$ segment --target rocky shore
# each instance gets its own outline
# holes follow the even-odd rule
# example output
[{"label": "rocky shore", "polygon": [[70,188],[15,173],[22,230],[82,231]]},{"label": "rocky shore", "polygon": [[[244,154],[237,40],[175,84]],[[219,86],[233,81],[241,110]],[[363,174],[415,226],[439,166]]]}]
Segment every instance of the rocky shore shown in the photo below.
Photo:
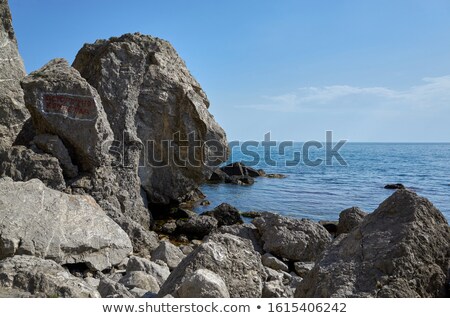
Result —
[{"label": "rocky shore", "polygon": [[[208,110],[209,102],[199,83],[192,77],[184,62],[167,41],[141,34],[128,34],[83,45],[71,66],[64,59],[54,59],[38,70],[26,75],[12,26],[12,21],[7,0],[0,1],[0,297],[108,297],[112,298],[157,297],[448,297],[450,293],[450,227],[441,212],[426,199],[409,190],[400,187],[371,214],[354,207],[342,211],[338,221],[325,223],[290,218],[267,212],[244,212],[224,203],[200,215],[191,210],[192,204],[204,199],[198,188],[203,182],[222,182],[248,187],[259,177],[284,178],[237,163],[226,165],[229,150],[225,133]],[[243,217],[252,217],[251,223],[245,223]]]}]

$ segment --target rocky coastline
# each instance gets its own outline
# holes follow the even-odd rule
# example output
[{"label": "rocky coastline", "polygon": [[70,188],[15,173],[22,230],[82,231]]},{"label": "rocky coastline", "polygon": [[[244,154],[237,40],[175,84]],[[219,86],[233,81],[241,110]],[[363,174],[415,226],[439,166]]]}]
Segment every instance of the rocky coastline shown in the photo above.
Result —
[{"label": "rocky coastline", "polygon": [[55,59],[27,76],[18,48],[7,0],[0,1],[0,198],[0,297],[166,298],[211,297],[450,297],[450,228],[444,216],[431,202],[399,184],[386,186],[396,191],[370,214],[354,206],[341,212],[338,220],[331,222],[316,222],[305,219],[295,219],[268,212],[240,211],[225,202],[200,215],[192,211],[193,204],[209,205],[198,188],[206,182],[251,186],[257,178],[285,178],[237,163],[226,164],[229,150],[225,132],[208,111],[209,103],[207,96],[170,43],[161,39],[136,33],[85,44],[78,53],[72,65],[63,59]]}]

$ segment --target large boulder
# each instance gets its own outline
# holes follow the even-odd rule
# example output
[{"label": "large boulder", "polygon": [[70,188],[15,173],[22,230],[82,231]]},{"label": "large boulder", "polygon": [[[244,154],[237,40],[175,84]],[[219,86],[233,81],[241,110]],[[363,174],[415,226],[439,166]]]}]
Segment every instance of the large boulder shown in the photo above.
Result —
[{"label": "large boulder", "polygon": [[25,255],[21,255],[5,259],[0,261],[0,287],[6,288],[7,292],[15,295],[17,290],[24,292],[29,293],[34,297],[56,297],[79,298],[96,298],[101,296],[96,290],[81,279],[71,275],[67,270],[52,260],[46,260],[31,256]]},{"label": "large boulder", "polygon": [[0,179],[0,240],[0,259],[22,254],[32,255],[53,260],[60,264],[84,263],[92,269],[100,271],[120,263],[132,250],[131,242],[125,232],[115,223],[107,217],[105,213],[91,197],[69,195],[46,187],[41,181],[34,179],[27,182],[14,182],[11,178]]},{"label": "large boulder", "polygon": [[127,274],[137,271],[138,272],[143,272],[154,277],[158,283],[160,287],[166,280],[169,277],[170,273],[169,267],[163,263],[163,265],[151,261],[144,258],[133,256],[129,259],[126,270]]},{"label": "large boulder", "polygon": [[142,196],[138,172],[138,162],[128,165],[124,162],[117,162],[115,153],[110,149],[114,149],[113,134],[100,97],[95,89],[73,68],[64,59],[54,59],[39,70],[32,73],[22,80],[22,84],[25,94],[26,106],[30,111],[37,136],[32,141],[37,147],[57,158],[67,179],[67,184],[74,194],[90,194],[108,214],[117,223],[125,230],[132,240],[135,252],[144,254],[148,254],[157,244],[148,231],[151,225],[151,216],[145,205],[146,196]]},{"label": "large boulder", "polygon": [[207,235],[212,231],[216,229],[218,225],[218,221],[214,218],[210,216],[202,215],[193,215],[188,218],[184,219],[180,219],[176,221],[176,229],[178,233],[183,234],[187,236],[191,239],[203,239],[203,237]]},{"label": "large boulder", "polygon": [[111,38],[107,40],[99,40],[92,44],[86,44],[78,53],[73,65],[90,84],[96,88],[100,95],[116,140],[121,142],[118,148],[125,162],[140,162],[139,175],[143,186],[151,203],[164,204],[182,201],[184,196],[198,186],[210,173],[210,166],[219,164],[226,159],[228,151],[225,133],[208,111],[209,101],[198,83],[191,75],[183,61],[169,43],[160,39],[135,33]]},{"label": "large boulder", "polygon": [[86,80],[81,77],[77,70],[71,68],[65,60],[56,58],[40,69],[30,74],[21,82],[25,95],[25,103],[32,116],[33,124],[37,133],[57,135],[73,155],[74,160],[82,171],[91,171],[105,163],[108,159],[108,151],[103,148],[114,138],[98,94],[94,88],[88,84]]},{"label": "large boulder", "polygon": [[168,241],[162,241],[158,247],[152,252],[151,256],[152,260],[160,260],[166,263],[170,269],[176,268],[181,261],[185,256],[179,248]]},{"label": "large boulder", "polygon": [[324,227],[319,224],[306,219],[295,219],[281,216],[276,214],[264,212],[261,217],[255,218],[252,222],[256,227],[261,235],[261,238],[264,243],[263,247],[264,251],[268,252],[278,257],[288,259],[294,261],[313,261],[318,258],[325,249],[330,244],[331,240],[330,235]]},{"label": "large boulder", "polygon": [[177,296],[181,298],[229,298],[230,296],[225,283],[222,278],[213,272],[206,269],[199,269],[193,273],[186,279],[183,282],[177,291]]},{"label": "large boulder", "polygon": [[158,295],[162,297],[169,294],[175,297],[179,296],[177,291],[184,282],[189,277],[199,269],[206,269],[214,273],[223,279],[227,287],[230,297],[260,297],[265,279],[265,273],[263,265],[261,263],[261,256],[254,250],[252,245],[249,241],[230,234],[213,234],[203,243],[183,260],[175,270],[171,274],[163,285]]},{"label": "large boulder", "polygon": [[361,224],[347,235],[340,235],[312,270],[307,274],[295,293],[295,297],[445,297],[446,277],[450,262],[450,227],[441,212],[429,201],[408,190],[399,190],[386,200],[372,213],[366,216]]},{"label": "large boulder", "polygon": [[18,46],[12,24],[12,19],[7,0],[1,0],[0,3],[0,149],[9,147],[13,144],[23,125],[29,116],[28,112],[24,105],[23,92],[20,86],[20,81],[26,74],[24,66],[18,50]]}]

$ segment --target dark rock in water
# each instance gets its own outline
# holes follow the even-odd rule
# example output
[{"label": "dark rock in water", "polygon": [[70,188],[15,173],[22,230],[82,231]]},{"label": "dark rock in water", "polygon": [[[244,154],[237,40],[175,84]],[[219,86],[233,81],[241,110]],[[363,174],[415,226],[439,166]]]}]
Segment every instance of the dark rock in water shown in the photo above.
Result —
[{"label": "dark rock in water", "polygon": [[212,203],[211,202],[207,200],[204,200],[200,202],[200,205],[203,206],[208,206]]},{"label": "dark rock in water", "polygon": [[162,286],[158,296],[162,297],[170,294],[175,297],[188,296],[185,293],[179,294],[179,289],[188,278],[200,269],[206,269],[218,275],[225,283],[229,293],[230,297],[236,298],[249,297],[256,298],[261,296],[264,281],[266,275],[261,260],[261,256],[255,251],[249,241],[230,234],[213,234],[182,261],[176,269],[171,274]]},{"label": "dark rock in water", "polygon": [[259,169],[257,170],[259,175],[263,177],[266,176],[266,172],[262,169]]},{"label": "dark rock in water", "polygon": [[180,219],[176,221],[177,229],[177,233],[183,234],[187,235],[190,239],[203,239],[203,237],[209,234],[212,230],[216,229],[218,225],[218,221],[214,218],[209,216],[204,215],[196,216],[198,215],[185,219]]},{"label": "dark rock in water", "polygon": [[319,221],[319,224],[323,226],[330,234],[335,235],[336,235],[338,228],[338,222],[334,221]]},{"label": "dark rock in water", "polygon": [[277,174],[272,173],[268,174],[265,174],[265,177],[269,178],[278,179],[282,179],[286,178],[286,175],[281,174]]},{"label": "dark rock in water", "polygon": [[235,175],[230,177],[224,182],[238,185],[250,185],[254,184],[254,180],[252,177],[246,176],[239,176]]},{"label": "dark rock in water", "polygon": [[[107,40],[99,40],[92,44],[85,44],[76,57],[73,65],[90,84],[98,90],[116,141],[121,141],[117,148],[118,153],[125,152],[124,161],[131,164],[140,162],[139,176],[150,203],[157,204],[168,204],[181,202],[186,194],[198,187],[208,176],[212,166],[217,166],[227,159],[228,147],[224,131],[216,122],[208,110],[209,102],[199,83],[192,77],[185,64],[168,41],[136,33],[111,38]],[[205,143],[211,147],[197,147]],[[171,148],[166,142],[171,141]]]},{"label": "dark rock in water", "polygon": [[264,250],[278,257],[296,261],[312,261],[316,260],[330,243],[331,239],[330,235],[324,227],[317,223],[306,219],[294,219],[270,213],[264,213],[261,217],[254,219],[252,222],[256,227],[261,235],[261,238],[264,243]]},{"label": "dark rock in water", "polygon": [[340,235],[326,251],[316,265],[307,275],[297,288],[295,297],[445,297],[446,277],[450,259],[449,247],[450,243],[450,228],[444,216],[427,200],[408,190],[399,190],[386,200],[372,213],[366,216],[360,225],[347,235]]},{"label": "dark rock in water", "polygon": [[212,210],[201,214],[213,217],[218,221],[218,226],[240,224],[244,223],[243,222],[240,213],[236,208],[226,203],[223,203],[218,206]]},{"label": "dark rock in water", "polygon": [[253,219],[257,217],[261,217],[262,216],[262,212],[252,211],[249,211],[245,212],[241,212],[241,216],[244,217]]},{"label": "dark rock in water", "polygon": [[100,296],[96,290],[81,279],[73,276],[61,266],[52,260],[48,260],[26,255],[20,255],[0,261],[0,287],[6,288],[9,292],[15,294],[14,290],[30,293],[34,297],[56,297],[79,298],[99,298]]},{"label": "dark rock in water", "polygon": [[29,149],[23,146],[14,146],[4,151],[0,151],[0,177],[9,177],[16,181],[28,181],[32,179],[40,179],[46,186],[57,190],[62,191],[67,187],[64,179],[63,172],[60,166],[58,159],[47,154],[35,150]]},{"label": "dark rock in water", "polygon": [[28,111],[25,107],[23,99],[23,93],[20,85],[20,81],[26,74],[23,62],[20,56],[16,39],[12,24],[12,19],[7,0],[2,0],[0,3],[0,149],[7,149],[13,144],[29,115]]},{"label": "dark rock in water", "polygon": [[217,168],[212,173],[208,181],[212,183],[231,183],[231,179],[230,176],[223,171],[221,169]]},{"label": "dark rock in water", "polygon": [[368,214],[363,211],[357,207],[353,207],[342,211],[339,216],[339,221],[337,230],[337,234],[348,233],[355,228],[361,224],[364,218],[364,217]]},{"label": "dark rock in water", "polygon": [[394,189],[392,190],[401,189],[406,189],[406,187],[402,184],[400,183],[396,183],[398,184],[388,184],[383,187],[386,189]]},{"label": "dark rock in water", "polygon": [[259,171],[250,167],[245,166],[243,163],[239,162],[235,162],[220,168],[223,172],[224,172],[229,176],[248,176],[253,178],[256,177],[260,177],[261,175]]}]

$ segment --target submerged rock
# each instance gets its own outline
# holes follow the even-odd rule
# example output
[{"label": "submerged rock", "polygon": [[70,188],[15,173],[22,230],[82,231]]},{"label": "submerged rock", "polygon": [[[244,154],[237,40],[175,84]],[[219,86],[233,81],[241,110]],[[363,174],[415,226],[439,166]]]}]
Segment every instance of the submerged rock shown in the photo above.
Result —
[{"label": "submerged rock", "polygon": [[398,184],[388,184],[383,187],[386,189],[394,189],[392,190],[401,189],[406,189],[406,187],[402,184],[400,183],[396,183]]},{"label": "submerged rock", "polygon": [[341,235],[325,253],[316,265],[306,276],[295,292],[295,297],[445,297],[446,276],[450,261],[450,227],[441,212],[433,206],[431,202],[408,190],[399,190],[386,200],[372,213],[366,216],[360,225],[347,235]]},{"label": "submerged rock", "polygon": [[16,255],[25,254],[53,260],[60,264],[67,264],[84,263],[92,269],[100,271],[120,263],[132,250],[131,242],[125,232],[115,223],[107,217],[105,213],[90,196],[73,196],[47,188],[41,181],[34,179],[25,183],[21,182],[14,182],[8,178],[0,180],[0,211],[2,216],[0,220],[0,259]]}]

